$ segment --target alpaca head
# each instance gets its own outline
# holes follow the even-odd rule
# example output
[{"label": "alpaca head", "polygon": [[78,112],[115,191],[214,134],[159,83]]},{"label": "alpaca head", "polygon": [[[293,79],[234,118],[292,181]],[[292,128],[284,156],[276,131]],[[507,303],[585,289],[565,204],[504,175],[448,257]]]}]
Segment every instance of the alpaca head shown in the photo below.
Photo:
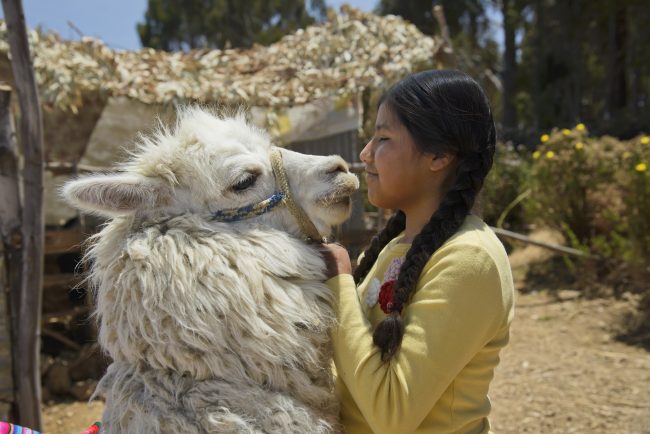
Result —
[{"label": "alpaca head", "polygon": [[[144,137],[130,160],[116,173],[85,176],[64,185],[63,194],[68,202],[85,211],[109,217],[132,214],[154,217],[187,213],[206,214],[219,210],[237,208],[257,203],[269,197],[278,190],[270,162],[271,141],[264,132],[246,123],[242,114],[231,117],[223,117],[199,108],[187,108],[180,111],[178,122],[173,130],[162,127],[151,137]],[[311,156],[283,149],[281,153],[294,200],[303,208],[322,234],[327,234],[330,227],[346,219],[350,210],[350,196],[359,186],[357,177],[350,173],[344,160],[337,156]],[[267,223],[298,235],[298,226],[286,210],[280,209],[257,218]]]}]

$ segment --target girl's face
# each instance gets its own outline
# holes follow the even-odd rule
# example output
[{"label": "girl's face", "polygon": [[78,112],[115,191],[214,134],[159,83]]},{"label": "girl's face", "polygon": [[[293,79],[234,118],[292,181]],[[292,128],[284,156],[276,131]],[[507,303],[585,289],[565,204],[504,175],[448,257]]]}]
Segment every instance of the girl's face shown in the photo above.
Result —
[{"label": "girl's face", "polygon": [[416,207],[424,201],[430,201],[436,187],[436,171],[432,170],[432,163],[435,158],[433,154],[423,153],[418,150],[412,137],[408,131],[393,112],[386,104],[382,104],[377,111],[375,134],[360,153],[360,158],[366,167],[366,177],[369,202],[377,207],[387,209],[399,209],[403,211]]}]

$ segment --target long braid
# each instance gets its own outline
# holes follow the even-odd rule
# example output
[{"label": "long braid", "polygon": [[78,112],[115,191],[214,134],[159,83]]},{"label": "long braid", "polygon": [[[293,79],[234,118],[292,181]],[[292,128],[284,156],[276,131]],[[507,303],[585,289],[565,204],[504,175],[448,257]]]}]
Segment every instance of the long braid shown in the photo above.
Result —
[{"label": "long braid", "polygon": [[378,234],[373,237],[369,246],[363,253],[363,258],[354,272],[354,281],[358,284],[363,280],[368,273],[382,249],[405,228],[406,217],[404,213],[398,210],[387,222],[384,228]]},{"label": "long braid", "polygon": [[415,238],[400,269],[392,306],[388,316],[377,325],[373,334],[373,342],[381,349],[382,361],[389,361],[399,349],[404,333],[404,325],[401,315],[401,311],[414,292],[417,282],[422,271],[432,254],[456,233],[471,210],[485,178],[492,165],[495,148],[494,125],[490,129],[488,144],[481,152],[471,153],[462,158],[458,167],[455,182],[445,195],[438,209]]}]

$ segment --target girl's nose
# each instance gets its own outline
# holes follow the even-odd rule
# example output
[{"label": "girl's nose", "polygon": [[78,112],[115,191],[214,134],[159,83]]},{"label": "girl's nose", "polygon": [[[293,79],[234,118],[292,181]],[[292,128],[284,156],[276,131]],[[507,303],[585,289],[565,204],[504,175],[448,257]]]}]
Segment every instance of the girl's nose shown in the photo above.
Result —
[{"label": "girl's nose", "polygon": [[360,154],[360,158],[362,162],[367,164],[370,160],[371,154],[371,148],[372,140],[370,140],[361,151]]}]

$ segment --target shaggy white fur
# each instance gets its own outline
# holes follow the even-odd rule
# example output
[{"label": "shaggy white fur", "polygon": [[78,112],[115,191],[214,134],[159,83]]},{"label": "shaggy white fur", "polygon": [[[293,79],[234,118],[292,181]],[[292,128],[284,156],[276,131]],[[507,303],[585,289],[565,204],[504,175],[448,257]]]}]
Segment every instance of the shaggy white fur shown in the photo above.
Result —
[{"label": "shaggy white fur", "polygon": [[[197,108],[183,110],[173,131],[162,128],[152,137],[142,139],[141,146],[120,172],[109,175],[94,175],[67,183],[62,192],[69,202],[86,211],[114,217],[92,240],[87,258],[92,266],[89,279],[96,289],[100,344],[114,360],[95,392],[107,398],[102,431],[108,433],[326,433],[338,431],[338,407],[333,392],[328,331],[334,320],[325,280],[323,260],[317,249],[301,241],[298,226],[284,206],[263,215],[235,223],[220,223],[209,219],[210,212],[249,205],[269,197],[276,189],[269,159],[270,140],[264,133],[248,125],[242,116],[222,117]],[[358,188],[358,181],[339,157],[317,157],[281,150],[293,195],[323,234],[349,216],[350,194]]]}]

